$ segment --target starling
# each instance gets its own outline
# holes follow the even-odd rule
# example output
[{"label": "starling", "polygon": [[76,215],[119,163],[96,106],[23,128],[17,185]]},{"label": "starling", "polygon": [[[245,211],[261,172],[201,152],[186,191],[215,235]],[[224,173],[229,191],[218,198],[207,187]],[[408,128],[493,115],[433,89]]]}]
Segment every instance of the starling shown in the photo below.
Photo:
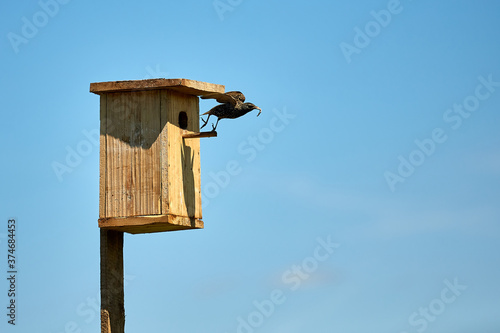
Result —
[{"label": "starling", "polygon": [[213,130],[214,132],[220,119],[226,118],[231,119],[238,118],[255,109],[259,109],[258,117],[261,112],[261,108],[258,107],[251,103],[244,103],[245,97],[242,92],[236,91],[231,91],[224,94],[220,93],[211,93],[200,97],[203,99],[207,99],[212,98],[221,103],[202,115],[208,115],[206,120],[201,119],[204,123],[200,129],[206,126],[209,118],[212,114],[218,118],[215,127],[212,123]]}]

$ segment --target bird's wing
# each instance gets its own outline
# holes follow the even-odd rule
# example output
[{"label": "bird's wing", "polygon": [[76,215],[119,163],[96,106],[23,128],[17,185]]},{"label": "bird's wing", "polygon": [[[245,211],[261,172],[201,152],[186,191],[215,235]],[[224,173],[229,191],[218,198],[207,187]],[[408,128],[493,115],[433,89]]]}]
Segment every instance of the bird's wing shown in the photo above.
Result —
[{"label": "bird's wing", "polygon": [[230,96],[233,98],[238,101],[243,103],[245,101],[245,97],[243,93],[239,91],[231,91],[224,94]]},{"label": "bird's wing", "polygon": [[231,92],[223,93],[211,93],[201,96],[202,99],[215,99],[220,103],[229,103],[234,106],[238,103],[241,102],[241,103],[245,101],[245,97],[242,92],[236,91],[229,91]]}]

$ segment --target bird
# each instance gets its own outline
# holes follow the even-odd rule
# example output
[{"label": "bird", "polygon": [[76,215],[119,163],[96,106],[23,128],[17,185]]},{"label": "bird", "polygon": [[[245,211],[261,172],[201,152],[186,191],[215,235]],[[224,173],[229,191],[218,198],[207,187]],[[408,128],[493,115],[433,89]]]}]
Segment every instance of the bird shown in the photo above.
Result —
[{"label": "bird", "polygon": [[255,109],[259,110],[258,117],[261,112],[261,108],[251,103],[245,103],[245,97],[243,93],[239,91],[230,91],[226,93],[211,93],[201,96],[202,99],[216,99],[220,104],[214,107],[207,112],[206,112],[201,115],[208,115],[206,120],[201,119],[204,123],[200,129],[206,126],[211,115],[218,117],[215,127],[212,123],[212,131],[215,131],[220,119],[234,119],[242,116]]}]

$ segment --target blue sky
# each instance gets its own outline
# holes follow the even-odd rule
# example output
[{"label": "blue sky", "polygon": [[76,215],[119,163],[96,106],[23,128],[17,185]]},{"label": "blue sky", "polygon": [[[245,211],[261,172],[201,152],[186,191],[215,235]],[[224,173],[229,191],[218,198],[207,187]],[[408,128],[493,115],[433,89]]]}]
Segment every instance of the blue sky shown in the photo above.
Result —
[{"label": "blue sky", "polygon": [[[1,202],[0,257],[7,257],[7,219],[17,219],[17,326],[10,326],[2,313],[1,332],[95,332],[99,330],[99,308],[98,147],[85,134],[99,128],[99,97],[88,92],[90,82],[155,78],[184,78],[226,85],[226,90],[240,90],[264,111],[258,119],[253,112],[237,120],[221,120],[217,138],[201,139],[203,212],[204,230],[124,236],[126,332],[255,332],[496,333],[500,331],[500,209],[498,204],[500,183],[500,48],[498,42],[500,4],[495,1],[286,1],[256,1],[240,0],[161,2],[32,0],[0,4],[2,124]],[[66,174],[56,175],[53,163],[65,163],[69,151],[87,148]],[[239,167],[227,182],[217,182],[213,176],[226,171],[229,162]],[[0,306],[6,314],[8,283],[3,277],[0,284]],[[214,101],[201,101],[201,112],[213,107]],[[7,275],[6,261],[1,260],[2,277]]]}]

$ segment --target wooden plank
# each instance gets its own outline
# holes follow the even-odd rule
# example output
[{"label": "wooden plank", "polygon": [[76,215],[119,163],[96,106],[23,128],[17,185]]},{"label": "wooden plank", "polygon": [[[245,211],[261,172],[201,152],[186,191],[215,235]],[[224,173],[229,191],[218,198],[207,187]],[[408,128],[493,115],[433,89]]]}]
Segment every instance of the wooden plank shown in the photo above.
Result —
[{"label": "wooden plank", "polygon": [[107,105],[106,138],[106,151],[107,155],[106,172],[106,185],[105,189],[106,195],[106,212],[105,216],[115,216],[120,212],[119,187],[115,184],[121,184],[121,179],[117,176],[121,173],[120,164],[121,160],[120,151],[121,146],[118,137],[117,139],[118,133],[123,134],[123,120],[122,118],[125,113],[116,114],[122,107],[121,95],[115,94],[117,95],[107,95]]},{"label": "wooden plank", "polygon": [[106,216],[124,216],[128,213],[127,208],[127,181],[130,176],[130,165],[125,141],[130,141],[130,110],[131,106],[129,100],[130,96],[123,94],[108,95],[107,130],[107,147],[108,161],[107,165],[106,204],[107,209]]},{"label": "wooden plank", "polygon": [[136,134],[134,114],[137,109],[137,105],[136,95],[131,92],[126,94],[119,94],[120,98],[118,101],[122,103],[121,106],[123,110],[118,109],[114,110],[117,114],[123,111],[123,121],[120,125],[120,132],[116,133],[115,141],[118,148],[117,161],[115,171],[114,194],[116,198],[117,210],[114,216],[128,216],[132,214],[134,206],[132,206],[133,198],[133,180],[132,157],[134,153],[130,146],[131,141],[133,141]]},{"label": "wooden plank", "polygon": [[152,91],[145,94],[146,102],[145,110],[150,110],[150,112],[141,112],[141,130],[145,145],[140,150],[140,154],[142,163],[140,172],[143,176],[141,191],[147,194],[140,197],[144,199],[140,206],[149,207],[140,211],[134,215],[157,214],[161,213],[161,179],[160,158],[161,140],[160,142],[161,124],[160,95],[160,91]]},{"label": "wooden plank", "polygon": [[160,142],[160,155],[161,189],[161,200],[160,204],[161,210],[161,214],[165,215],[169,213],[170,209],[169,201],[170,201],[169,193],[168,172],[169,164],[170,162],[168,156],[169,147],[168,136],[168,128],[167,124],[168,118],[168,107],[169,91],[163,90],[160,97],[160,121],[161,125]]},{"label": "wooden plank", "polygon": [[[189,171],[193,173],[194,186],[193,188],[194,192],[193,196],[195,200],[193,204],[195,205],[194,212],[194,217],[202,220],[202,213],[201,190],[201,169],[200,146],[200,142],[199,138],[194,138],[186,141],[185,138],[183,141],[186,146],[190,146],[194,154],[194,162],[191,171]],[[199,115],[199,98],[194,98],[195,105],[193,107],[193,117],[190,117],[188,125],[188,130],[195,132],[199,132],[200,128],[199,123],[200,119],[198,115]]]},{"label": "wooden plank", "polygon": [[107,99],[107,95],[100,95],[100,143],[99,168],[99,217],[106,217],[106,161],[107,157],[106,150],[107,145],[106,142],[106,130],[107,108],[106,103]]},{"label": "wooden plank", "polygon": [[213,137],[217,137],[217,133],[216,131],[204,132],[196,132],[185,130],[183,130],[182,135],[183,138],[198,138]]},{"label": "wooden plank", "polygon": [[160,171],[159,159],[158,159],[160,144],[159,136],[160,132],[160,95],[159,91],[147,91],[136,93],[139,100],[138,107],[134,114],[135,118],[133,122],[135,127],[135,132],[134,141],[131,141],[131,148],[133,163],[131,192],[132,194],[132,207],[130,215],[135,216],[136,215],[159,214],[160,210],[159,202],[161,190]]},{"label": "wooden plank", "polygon": [[201,219],[200,165],[199,142],[198,138],[186,140],[182,138],[183,129],[179,127],[179,114],[182,110],[188,114],[187,131],[199,131],[199,101],[197,97],[182,94],[175,91],[167,91],[165,100],[166,104],[167,120],[167,138],[168,172],[167,176],[169,196],[168,201],[169,205],[169,209],[168,213],[173,215],[193,217]]},{"label": "wooden plank", "polygon": [[138,90],[169,89],[176,90],[185,94],[198,96],[216,92],[223,93],[225,92],[225,87],[221,85],[186,79],[167,79],[161,78],[159,79],[136,80],[122,81],[98,82],[90,84],[90,92],[98,94],[113,92],[120,92]]},{"label": "wooden plank", "polygon": [[167,215],[136,216],[116,218],[105,218],[99,219],[99,226],[101,230],[105,229],[121,231],[133,234],[171,231],[193,229],[200,229],[204,228],[204,224],[202,220],[188,217],[171,215]]},{"label": "wooden plank", "polygon": [[158,156],[160,152],[160,143],[158,139],[160,132],[160,93],[156,91],[140,91],[136,92],[108,94],[108,120],[107,143],[108,165],[107,170],[108,180],[106,189],[107,197],[106,203],[107,207],[106,217],[132,216],[137,215],[157,214],[161,213],[160,202],[161,187],[160,166]]},{"label": "wooden plank", "polygon": [[124,280],[123,257],[123,232],[119,231],[100,229],[100,243],[101,295],[101,333],[124,333],[125,321],[124,298]]},{"label": "wooden plank", "polygon": [[176,126],[177,122],[175,115],[175,111],[177,107],[183,107],[174,100],[179,94],[171,90],[167,92],[167,142],[168,168],[167,177],[169,193],[169,213],[177,215],[187,215],[185,207],[182,183],[183,177],[181,171],[181,147],[180,128]]}]

